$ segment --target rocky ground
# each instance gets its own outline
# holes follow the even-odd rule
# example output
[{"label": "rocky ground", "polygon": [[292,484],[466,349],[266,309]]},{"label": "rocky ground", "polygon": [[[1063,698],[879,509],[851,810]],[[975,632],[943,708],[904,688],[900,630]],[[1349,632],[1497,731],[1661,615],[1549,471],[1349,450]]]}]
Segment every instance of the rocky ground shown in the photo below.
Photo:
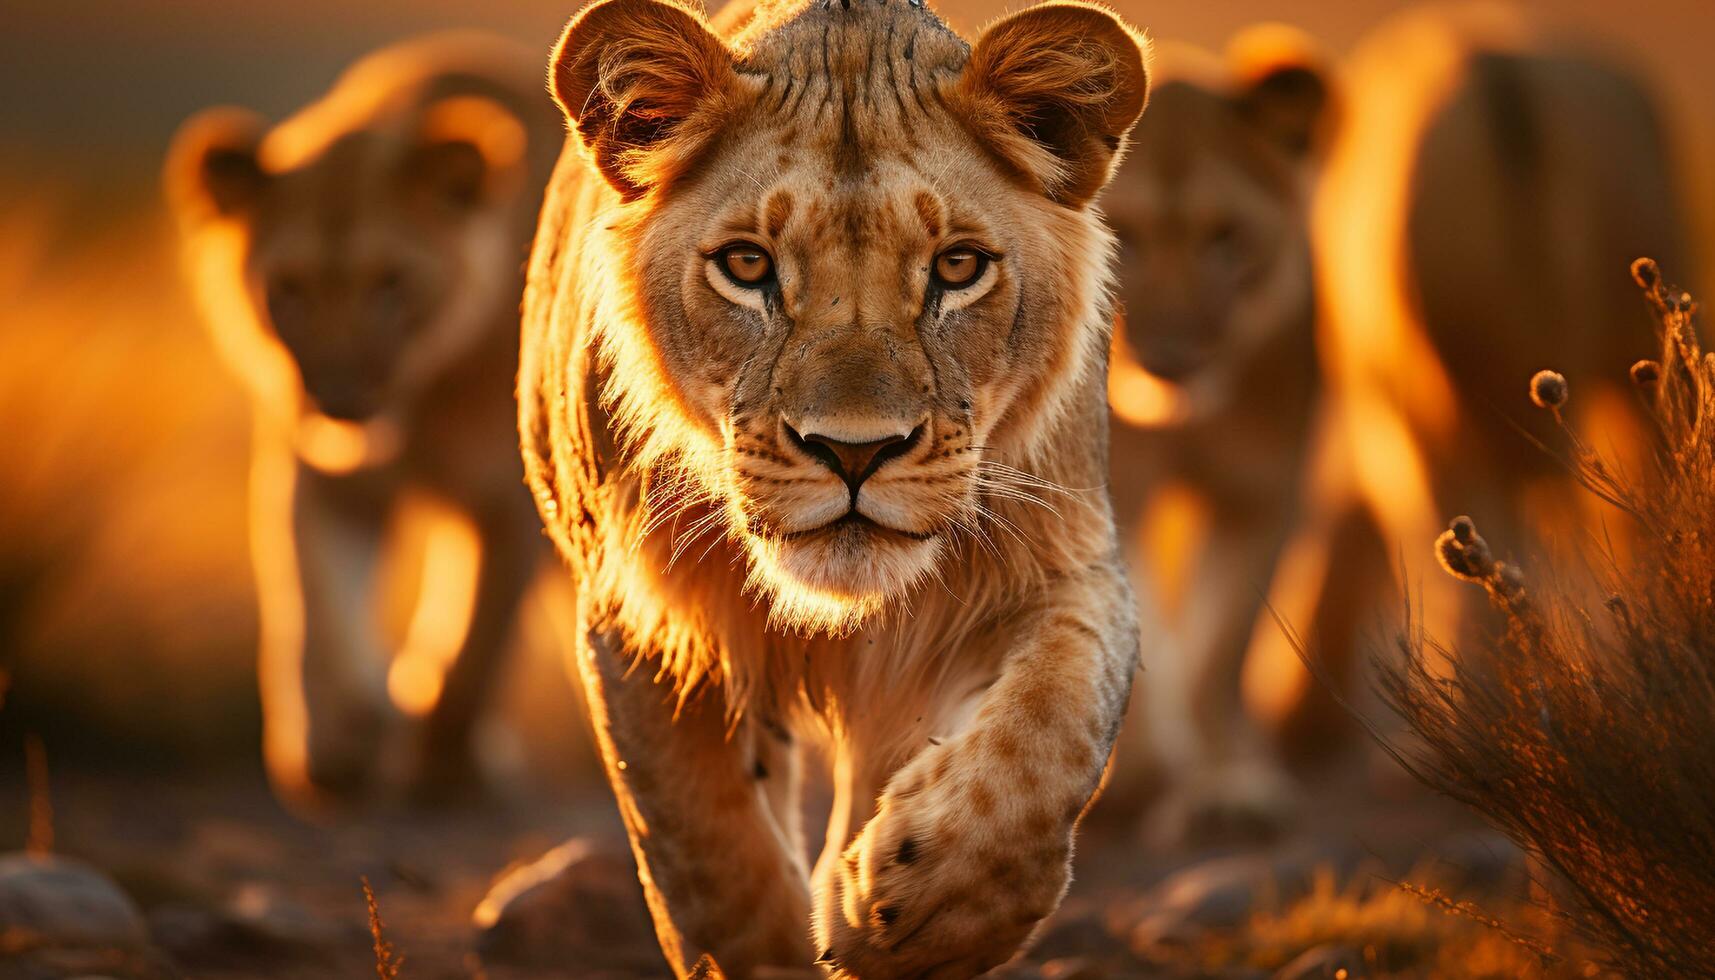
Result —
[{"label": "rocky ground", "polygon": [[[254,775],[99,778],[73,773],[54,776],[55,856],[50,863],[13,854],[0,862],[0,979],[61,977],[158,978],[305,978],[373,976],[375,957],[361,881],[370,881],[403,979],[665,976],[611,802],[603,797],[360,818],[317,827],[286,814]],[[1382,794],[1323,786],[1298,832],[1271,845],[1159,854],[1138,845],[1133,820],[1104,801],[1087,823],[1071,895],[1032,951],[1002,972],[1016,978],[1478,976],[1546,975],[1529,947],[1448,904],[1466,900],[1523,917],[1521,862],[1512,847],[1478,829],[1450,806],[1398,786]],[[542,859],[576,868],[570,888],[540,891],[522,906],[538,912],[480,930],[472,916],[501,872]],[[18,787],[0,785],[5,841],[22,841],[27,806]]]}]

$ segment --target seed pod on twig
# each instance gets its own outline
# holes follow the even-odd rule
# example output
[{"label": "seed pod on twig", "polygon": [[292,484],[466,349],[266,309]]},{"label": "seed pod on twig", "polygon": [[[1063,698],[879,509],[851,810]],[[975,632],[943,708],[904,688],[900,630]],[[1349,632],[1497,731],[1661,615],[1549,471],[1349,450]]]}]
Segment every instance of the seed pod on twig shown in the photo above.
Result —
[{"label": "seed pod on twig", "polygon": [[1541,370],[1532,377],[1530,384],[1530,397],[1539,408],[1550,409],[1557,409],[1565,404],[1569,396],[1569,388],[1564,376],[1551,370]]},{"label": "seed pod on twig", "polygon": [[1456,578],[1473,583],[1480,583],[1487,579],[1493,570],[1493,563],[1485,540],[1476,533],[1473,522],[1466,516],[1455,519],[1436,540],[1435,551],[1438,561],[1446,572]]},{"label": "seed pod on twig", "polygon": [[1632,276],[1639,287],[1645,290],[1653,290],[1661,282],[1659,269],[1656,262],[1652,258],[1642,257],[1634,261],[1631,268]]}]

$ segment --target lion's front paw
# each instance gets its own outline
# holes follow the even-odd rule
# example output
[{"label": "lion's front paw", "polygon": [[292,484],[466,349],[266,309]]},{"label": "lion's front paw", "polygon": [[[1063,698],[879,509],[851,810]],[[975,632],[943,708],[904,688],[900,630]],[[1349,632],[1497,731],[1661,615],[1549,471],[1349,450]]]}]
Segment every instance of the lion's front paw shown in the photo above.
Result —
[{"label": "lion's front paw", "polygon": [[817,937],[823,950],[821,962],[836,976],[868,979],[897,977],[956,978],[976,976],[1008,960],[1060,901],[1068,881],[1073,812],[987,781],[973,768],[969,778],[945,777],[927,787],[907,771],[899,789],[883,795],[876,814],[841,856],[823,871],[817,897]]}]

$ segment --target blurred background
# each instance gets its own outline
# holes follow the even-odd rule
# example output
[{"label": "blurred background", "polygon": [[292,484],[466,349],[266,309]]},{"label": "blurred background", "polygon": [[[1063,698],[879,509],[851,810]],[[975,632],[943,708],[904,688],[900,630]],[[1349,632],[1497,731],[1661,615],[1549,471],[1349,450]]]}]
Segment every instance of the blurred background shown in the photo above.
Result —
[{"label": "blurred background", "polygon": [[[23,835],[25,738],[39,737],[57,775],[75,785],[81,774],[145,786],[160,777],[261,787],[255,670],[256,620],[247,552],[244,490],[250,429],[245,395],[217,361],[186,294],[159,188],[160,163],[176,126],[209,104],[237,103],[277,120],[326,90],[342,67],[376,46],[429,29],[476,26],[547,51],[575,5],[564,0],[392,0],[229,3],[224,0],[10,0],[0,35],[0,279],[0,783],[0,831],[8,847]],[[1715,12],[1706,0],[1539,0],[1524,7],[1640,74],[1655,89],[1670,129],[1690,219],[1701,243],[1715,236]],[[1398,0],[1202,0],[1193,4],[1111,0],[1115,8],[1154,35],[1220,49],[1234,32],[1259,20],[1284,20],[1310,33],[1337,57],[1405,3]],[[513,668],[507,697],[532,709],[526,761],[568,792],[589,789],[594,778],[572,692],[550,653]],[[967,32],[1004,10],[1000,4],[946,0],[935,5]],[[596,824],[612,820],[606,794],[579,795]],[[1714,266],[1682,278],[1715,281]]]},{"label": "blurred background", "polygon": [[[150,764],[251,764],[258,720],[253,687],[254,612],[246,553],[243,492],[249,432],[243,395],[215,359],[182,287],[158,187],[161,160],[175,127],[196,110],[221,102],[247,106],[277,120],[324,91],[344,65],[376,46],[422,30],[483,27],[547,50],[573,5],[535,0],[482,4],[445,0],[351,4],[320,0],[236,5],[208,0],[89,3],[13,2],[0,43],[0,196],[0,489],[0,662],[12,679],[0,722],[0,757],[16,758],[23,731],[39,731],[60,753]],[[1525,6],[1640,72],[1660,94],[1698,228],[1709,228],[1715,197],[1715,23],[1700,0],[1547,0]],[[1121,1],[1115,6],[1152,34],[1220,49],[1232,33],[1262,18],[1293,22],[1340,54],[1379,20],[1408,6],[1394,0],[1345,0],[1287,6],[1263,0],[1168,4]],[[967,31],[1002,11],[1001,5],[954,0],[938,5]]]}]

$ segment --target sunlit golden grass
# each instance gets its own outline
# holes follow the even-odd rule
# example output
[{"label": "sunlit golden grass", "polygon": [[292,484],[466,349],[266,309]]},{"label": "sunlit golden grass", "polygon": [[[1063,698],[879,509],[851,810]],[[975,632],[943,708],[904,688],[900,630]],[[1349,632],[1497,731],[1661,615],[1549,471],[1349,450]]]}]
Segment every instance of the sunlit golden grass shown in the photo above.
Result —
[{"label": "sunlit golden grass", "polygon": [[1341,885],[1330,871],[1317,874],[1310,894],[1282,911],[1257,917],[1239,941],[1239,961],[1256,969],[1279,969],[1304,951],[1323,946],[1339,946],[1358,952],[1368,968],[1383,975],[1412,972],[1478,978],[1544,977],[1545,959],[1533,948],[1531,940],[1509,934],[1490,921],[1456,913],[1432,899],[1439,891],[1414,884],[1410,887],[1360,875]]},{"label": "sunlit golden grass", "polygon": [[[1600,529],[1591,529],[1584,567],[1537,575],[1496,557],[1469,518],[1458,518],[1436,543],[1437,556],[1450,575],[1483,586],[1506,625],[1493,642],[1448,649],[1418,630],[1403,637],[1404,664],[1387,671],[1383,688],[1425,746],[1402,757],[1421,780],[1478,810],[1532,853],[1548,873],[1560,911],[1628,977],[1715,977],[1715,720],[1715,402],[1715,356],[1704,352],[1696,333],[1691,296],[1666,289],[1654,264],[1645,260],[1633,270],[1661,324],[1659,355],[1635,364],[1631,373],[1659,426],[1640,470],[1625,470],[1566,430],[1572,471],[1588,490],[1628,515],[1637,538],[1630,558],[1614,556]],[[1533,379],[1529,393],[1536,406],[1559,417],[1579,384],[1546,370]]]},{"label": "sunlit golden grass", "polygon": [[1162,948],[1157,962],[1182,974],[1221,976],[1274,973],[1314,951],[1339,952],[1329,959],[1346,961],[1347,978],[1382,977],[1538,978],[1542,980],[1594,976],[1597,971],[1582,948],[1566,941],[1559,921],[1531,902],[1514,883],[1485,893],[1484,904],[1453,896],[1439,864],[1425,864],[1398,881],[1363,868],[1345,877],[1326,866],[1315,871],[1306,893],[1289,902],[1264,904],[1239,928],[1208,933],[1179,948]]}]

